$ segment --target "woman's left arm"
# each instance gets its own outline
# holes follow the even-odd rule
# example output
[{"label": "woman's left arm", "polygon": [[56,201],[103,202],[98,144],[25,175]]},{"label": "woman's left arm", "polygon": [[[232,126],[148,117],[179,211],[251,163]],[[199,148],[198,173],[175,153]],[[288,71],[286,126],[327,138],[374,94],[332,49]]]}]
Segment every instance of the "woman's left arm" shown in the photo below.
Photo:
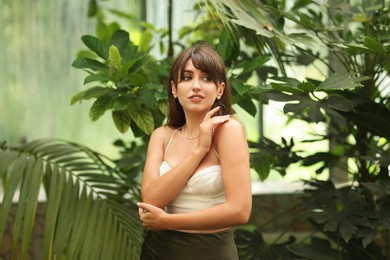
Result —
[{"label": "woman's left arm", "polygon": [[226,199],[225,203],[206,209],[189,213],[175,214],[167,214],[162,210],[151,205],[139,202],[141,220],[144,226],[153,230],[173,229],[188,230],[204,230],[219,229],[247,223],[251,212],[252,200],[250,170],[249,159],[249,151],[243,126],[236,120],[232,119],[224,124],[220,125],[215,132],[214,139],[215,145],[220,158],[224,187],[226,195]]}]

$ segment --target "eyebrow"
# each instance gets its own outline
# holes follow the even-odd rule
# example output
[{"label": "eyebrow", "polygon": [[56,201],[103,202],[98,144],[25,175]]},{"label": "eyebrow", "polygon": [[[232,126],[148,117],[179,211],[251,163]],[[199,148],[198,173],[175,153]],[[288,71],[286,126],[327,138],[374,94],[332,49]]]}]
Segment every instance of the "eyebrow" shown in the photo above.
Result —
[{"label": "eyebrow", "polygon": [[[185,70],[187,69],[183,70],[182,74],[187,73],[194,73],[194,71],[192,70],[187,70],[189,69]],[[201,71],[200,69],[201,73],[208,75],[209,75],[209,73],[202,70]]]}]

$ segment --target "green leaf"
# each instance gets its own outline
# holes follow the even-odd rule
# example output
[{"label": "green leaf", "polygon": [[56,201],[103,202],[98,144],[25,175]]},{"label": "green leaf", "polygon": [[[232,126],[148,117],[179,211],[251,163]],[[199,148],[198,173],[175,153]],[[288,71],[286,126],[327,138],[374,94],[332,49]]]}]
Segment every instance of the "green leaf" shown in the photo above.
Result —
[{"label": "green leaf", "polygon": [[[75,209],[80,198],[79,195],[80,192],[79,187],[79,182],[75,181],[71,178],[68,178],[62,192],[61,197],[61,207],[58,208],[55,237],[53,243],[53,250],[54,254],[61,255],[65,253],[65,251],[69,244],[68,239],[71,235],[71,231],[74,221],[76,221],[74,218]],[[60,174],[65,174],[64,172]]]},{"label": "green leaf", "polygon": [[237,91],[240,96],[244,95],[246,93],[250,90],[250,86],[247,85],[243,83],[237,82],[232,82],[232,87]]},{"label": "green leaf", "polygon": [[321,105],[334,110],[346,112],[354,110],[353,105],[350,100],[349,100],[343,96],[336,94],[329,94],[329,96],[325,99],[321,101]]},{"label": "green leaf", "polygon": [[84,97],[86,90],[85,90],[83,91],[82,91],[78,93],[71,98],[70,104],[72,105],[79,101],[83,100],[84,98]]},{"label": "green leaf", "polygon": [[141,86],[147,83],[147,78],[146,80],[145,76],[140,73],[136,73],[134,74],[130,74],[128,77],[128,79],[131,85],[134,86]]},{"label": "green leaf", "polygon": [[136,73],[143,67],[153,59],[150,56],[146,55],[139,58],[138,58],[135,64],[129,68],[128,74],[129,73]]},{"label": "green leaf", "polygon": [[13,162],[18,156],[18,153],[10,151],[0,151],[0,177],[1,179],[2,175],[6,173],[6,170]]},{"label": "green leaf", "polygon": [[281,92],[298,93],[302,93],[302,91],[300,89],[299,92],[297,86],[295,86],[283,84],[276,83],[272,82],[271,85],[272,88],[276,90]]},{"label": "green leaf", "polygon": [[313,83],[309,82],[302,82],[304,83],[299,83],[298,86],[298,88],[306,92],[312,92],[314,91],[316,87]]},{"label": "green leaf", "polygon": [[93,82],[98,81],[105,82],[112,81],[112,78],[110,77],[106,74],[101,74],[97,73],[99,74],[92,74],[88,76],[84,79],[84,85]]},{"label": "green leaf", "polygon": [[100,87],[96,86],[97,87],[92,87],[86,90],[80,92],[73,96],[71,100],[71,105],[72,105],[78,101],[91,99],[92,98],[99,98],[107,94],[111,91],[109,88],[104,87]]},{"label": "green leaf", "polygon": [[22,191],[19,200],[19,204],[23,200],[27,201],[25,204],[26,206],[23,213],[23,217],[22,244],[22,259],[24,258],[23,256],[27,256],[30,242],[32,235],[38,201],[39,193],[41,186],[43,175],[43,163],[41,159],[37,159],[31,167],[26,169],[26,180],[22,185],[29,185],[28,190],[24,196],[24,191],[28,189],[26,188]]},{"label": "green leaf", "polygon": [[302,8],[306,8],[305,7],[313,2],[313,0],[298,0],[294,2],[293,5],[292,10],[298,10]]},{"label": "green leaf", "polygon": [[[384,64],[383,68],[385,69],[385,72],[386,70],[389,75],[390,73],[390,60],[389,60]],[[390,48],[388,51],[390,52]]]},{"label": "green leaf", "polygon": [[354,22],[355,21],[356,21],[360,23],[367,23],[371,21],[371,18],[369,17],[367,17],[366,13],[355,13],[352,18]]},{"label": "green leaf", "polygon": [[362,185],[368,189],[374,194],[378,194],[385,193],[386,195],[390,195],[390,179],[380,179],[373,182],[363,182]]},{"label": "green leaf", "polygon": [[88,3],[88,17],[93,17],[97,14],[98,8],[97,3],[96,1],[98,0],[89,0]]},{"label": "green leaf", "polygon": [[286,102],[294,100],[293,99],[292,95],[287,94],[282,92],[276,91],[268,91],[261,96],[262,100],[267,102],[270,100],[278,101],[282,102]]},{"label": "green leaf", "polygon": [[357,87],[362,87],[361,81],[363,81],[367,79],[367,77],[353,77],[351,74],[347,73],[336,73],[334,74],[333,74],[324,81],[320,83],[316,90],[333,90],[350,89],[354,89]]},{"label": "green leaf", "polygon": [[311,30],[315,31],[317,27],[317,25],[308,15],[301,13],[299,13],[299,17],[300,19],[299,21],[301,25]]},{"label": "green leaf", "polygon": [[341,48],[345,48],[346,46],[348,53],[349,53],[353,55],[358,55],[364,53],[369,53],[370,51],[371,50],[362,44],[348,44],[344,45],[338,44],[340,45],[335,45],[341,47]]},{"label": "green leaf", "polygon": [[108,52],[107,48],[103,43],[101,40],[94,36],[88,35],[83,35],[81,39],[88,48],[93,51],[100,57],[104,59],[107,59],[108,57]]},{"label": "green leaf", "polygon": [[381,54],[385,54],[385,50],[381,43],[372,38],[368,36],[366,36],[364,40],[364,45],[370,49],[376,52]]},{"label": "green leaf", "polygon": [[65,176],[66,176],[64,172],[60,173],[59,172],[57,167],[54,167],[52,171],[50,164],[48,164],[46,168],[46,173],[50,179],[49,189],[47,199],[47,212],[45,220],[44,231],[44,245],[45,259],[53,259],[53,241],[55,236],[56,226],[56,222],[61,201],[61,195],[63,191],[64,185],[66,183]]},{"label": "green leaf", "polygon": [[269,175],[271,170],[271,166],[275,161],[275,159],[271,156],[264,154],[261,155],[257,153],[251,153],[251,161],[250,165],[256,172],[262,181],[266,180],[267,179]]},{"label": "green leaf", "polygon": [[242,13],[237,13],[237,19],[233,19],[231,20],[232,22],[249,29],[255,30],[257,34],[270,38],[274,36],[275,35],[273,32],[266,29],[262,26],[262,23],[266,21],[265,20],[261,21],[257,20],[257,21],[247,13],[245,12],[240,12]]},{"label": "green leaf", "polygon": [[334,124],[338,126],[338,127],[342,129],[346,129],[347,127],[347,122],[345,118],[338,112],[332,109],[327,109],[329,108],[324,107],[324,109],[326,113],[330,118]]},{"label": "green leaf", "polygon": [[144,31],[141,36],[141,38],[139,44],[139,50],[147,52],[150,47],[150,45],[153,39],[153,35],[149,32],[148,31]]},{"label": "green leaf", "polygon": [[118,111],[113,111],[112,113],[112,117],[116,127],[121,133],[124,133],[128,131],[131,122],[131,118],[127,111],[120,110]]},{"label": "green leaf", "polygon": [[246,73],[251,72],[257,68],[258,68],[262,66],[268,61],[270,60],[270,57],[266,55],[261,55],[259,56],[258,56],[248,62],[243,62],[245,63],[238,65],[241,67],[243,67],[243,72],[242,70],[241,74],[245,74]]},{"label": "green leaf", "polygon": [[132,45],[126,49],[122,55],[122,62],[125,64],[132,61],[135,61],[141,58],[139,57],[138,56],[138,46]]},{"label": "green leaf", "polygon": [[348,243],[348,242],[355,233],[357,229],[357,227],[349,222],[350,221],[343,221],[340,225],[340,231],[342,236],[344,240],[344,241]]},{"label": "green leaf", "polygon": [[92,87],[86,90],[83,99],[99,98],[107,94],[111,91],[110,89],[106,87],[102,87],[96,86],[97,87]]},{"label": "green leaf", "polygon": [[93,122],[99,119],[106,111],[112,107],[113,103],[112,99],[110,97],[104,96],[99,98],[95,101],[90,109],[89,116],[92,121]]},{"label": "green leaf", "polygon": [[363,247],[367,248],[366,247],[378,236],[378,232],[377,234],[376,230],[368,230],[364,232],[364,236],[362,238],[362,243]]},{"label": "green leaf", "polygon": [[87,58],[77,58],[72,64],[73,67],[81,69],[91,69],[96,71],[101,70],[106,71],[110,68],[104,64],[100,62],[93,59]]},{"label": "green leaf", "polygon": [[291,253],[288,252],[286,245],[290,244],[293,241],[290,239],[281,243],[276,242],[268,244],[263,238],[261,233],[253,227],[249,226],[244,226],[242,227],[238,227],[236,231],[235,239],[237,246],[239,257],[239,259],[260,259],[264,260],[279,259],[292,259]]},{"label": "green leaf", "polygon": [[99,258],[93,256],[94,252],[98,252],[100,250],[101,246],[102,245],[95,245],[91,243],[89,243],[90,240],[94,240],[94,239],[96,235],[100,235],[101,236],[102,225],[98,225],[100,220],[101,214],[100,208],[102,207],[102,203],[101,200],[96,200],[92,205],[88,219],[89,224],[85,229],[85,237],[84,242],[82,246],[83,249],[80,255],[80,259],[97,259]]},{"label": "green leaf", "polygon": [[255,117],[257,113],[257,108],[253,101],[253,100],[248,97],[243,98],[245,99],[240,100],[237,104],[253,117]]},{"label": "green leaf", "polygon": [[154,128],[154,121],[153,116],[150,110],[145,108],[146,107],[135,104],[133,104],[128,106],[128,111],[131,117],[131,118],[140,129],[145,133],[149,135],[153,132]]},{"label": "green leaf", "polygon": [[85,229],[88,223],[87,216],[90,212],[92,204],[92,201],[88,194],[86,187],[84,186],[80,194],[79,199],[80,203],[76,204],[75,210],[73,212],[73,218],[78,221],[75,221],[71,231],[72,231],[71,236],[72,238],[69,243],[68,251],[68,255],[70,259],[75,259],[79,252],[85,237]]},{"label": "green leaf", "polygon": [[299,115],[301,115],[306,112],[311,121],[317,123],[323,120],[324,117],[320,109],[320,107],[316,102],[309,100],[305,100],[301,99],[299,103],[289,103],[284,105],[283,109],[284,113],[288,113],[290,112]]},{"label": "green leaf", "polygon": [[230,56],[232,52],[233,39],[231,37],[228,30],[224,29],[223,29],[220,36],[219,42],[216,48],[216,49],[221,57],[222,59],[226,61]]},{"label": "green leaf", "polygon": [[[126,61],[126,63],[121,67],[120,76],[121,78],[125,78],[130,76],[134,74],[130,74],[129,76],[130,69],[136,64],[139,59],[134,59],[136,60],[132,60]],[[122,62],[125,62],[125,58],[124,59],[123,57]]]},{"label": "green leaf", "polygon": [[[28,200],[27,198],[30,190],[30,186],[29,184],[32,178],[31,169],[34,167],[35,163],[35,159],[33,158],[26,158],[26,165],[23,172],[22,171],[23,177],[21,180],[21,190],[19,194],[18,200],[18,204],[15,216],[15,222],[13,230],[13,237],[19,237],[20,235],[20,230],[22,230],[22,228],[23,218],[26,207]],[[14,239],[13,243],[17,242]],[[26,172],[30,174],[26,175]]]},{"label": "green leaf", "polygon": [[131,95],[122,95],[118,97],[114,100],[114,103],[112,108],[114,111],[125,110],[129,104],[130,104],[134,101],[133,100],[130,96]]},{"label": "green leaf", "polygon": [[111,45],[109,49],[109,61],[112,66],[118,70],[120,70],[121,66],[121,57],[119,51],[117,47],[113,45]]},{"label": "green leaf", "polygon": [[123,30],[118,30],[114,32],[111,37],[109,43],[110,46],[113,45],[117,48],[120,54],[123,54],[130,42],[129,37],[129,33]]},{"label": "green leaf", "polygon": [[374,102],[370,102],[372,103],[367,103],[361,106],[356,107],[354,112],[348,112],[344,114],[348,119],[357,124],[363,126],[370,132],[375,135],[382,136],[389,139],[390,135],[389,128],[390,130],[390,113],[381,106]]},{"label": "green leaf", "polygon": [[20,185],[27,162],[27,157],[23,153],[12,165],[12,169],[10,166],[10,173],[7,182],[7,186],[4,191],[2,202],[0,205],[0,238],[4,237],[3,236],[4,229],[7,225],[6,224],[8,219],[8,215],[13,201],[14,195],[18,186]]},{"label": "green leaf", "polygon": [[[327,260],[340,258],[338,252],[329,246],[324,247],[320,246],[305,244],[300,244],[296,243],[298,244],[293,244],[288,246],[289,250],[295,254],[305,259]],[[345,259],[344,257],[340,259]]]}]

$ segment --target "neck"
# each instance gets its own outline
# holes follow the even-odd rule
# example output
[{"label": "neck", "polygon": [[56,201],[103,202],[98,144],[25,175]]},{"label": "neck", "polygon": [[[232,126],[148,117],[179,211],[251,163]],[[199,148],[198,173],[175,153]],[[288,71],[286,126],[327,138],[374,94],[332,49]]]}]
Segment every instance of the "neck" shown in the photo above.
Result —
[{"label": "neck", "polygon": [[207,112],[208,111],[197,113],[189,112],[184,110],[186,122],[183,126],[184,134],[188,137],[194,137],[196,138],[199,134],[199,127],[201,123],[202,123]]},{"label": "neck", "polygon": [[191,139],[195,139],[198,138],[199,134],[199,128],[197,131],[193,130],[192,131],[189,129],[187,124],[185,124],[182,128],[181,130],[185,138],[191,140]]}]

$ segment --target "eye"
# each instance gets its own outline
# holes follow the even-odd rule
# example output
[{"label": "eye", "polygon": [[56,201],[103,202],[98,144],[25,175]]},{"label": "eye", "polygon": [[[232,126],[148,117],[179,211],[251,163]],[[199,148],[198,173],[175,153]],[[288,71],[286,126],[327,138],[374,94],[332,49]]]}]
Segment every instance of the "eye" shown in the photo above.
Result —
[{"label": "eye", "polygon": [[206,74],[203,78],[204,81],[208,82],[212,81],[212,78],[207,75]]},{"label": "eye", "polygon": [[184,81],[188,81],[192,79],[193,78],[189,75],[183,75],[182,80]]}]

